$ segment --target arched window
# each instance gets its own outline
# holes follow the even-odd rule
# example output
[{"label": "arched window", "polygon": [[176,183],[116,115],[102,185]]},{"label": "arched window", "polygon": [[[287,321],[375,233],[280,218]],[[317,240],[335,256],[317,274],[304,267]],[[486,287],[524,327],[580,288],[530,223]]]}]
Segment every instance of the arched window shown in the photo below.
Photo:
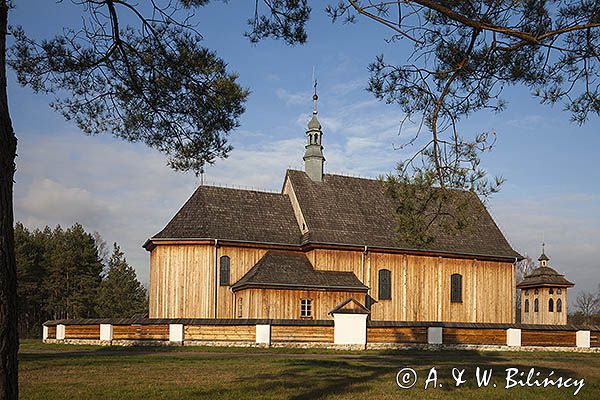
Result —
[{"label": "arched window", "polygon": [[553,288],[549,288],[549,294],[553,294],[554,292]]},{"label": "arched window", "polygon": [[391,271],[386,269],[381,269],[378,273],[378,294],[379,300],[387,300],[391,299]]},{"label": "arched window", "polygon": [[556,308],[558,313],[561,313],[562,311],[562,300],[560,299],[558,299],[556,303]]},{"label": "arched window", "polygon": [[524,305],[524,312],[527,313],[529,312],[529,301],[530,300],[526,299]]},{"label": "arched window", "polygon": [[228,256],[221,256],[220,259],[220,277],[219,281],[221,286],[229,286],[230,284],[230,257]]},{"label": "arched window", "polygon": [[537,288],[534,290],[534,294],[537,295],[538,295],[538,291],[539,292]]},{"label": "arched window", "polygon": [[554,303],[553,299],[549,299],[548,306],[548,311],[550,312],[554,312]]},{"label": "arched window", "polygon": [[238,318],[242,318],[243,314],[243,299],[244,298],[240,297],[238,299],[238,307],[237,316]]},{"label": "arched window", "polygon": [[534,301],[534,312],[539,312],[539,302],[537,298]]},{"label": "arched window", "polygon": [[455,274],[451,275],[451,302],[462,302],[462,275],[458,274]]}]

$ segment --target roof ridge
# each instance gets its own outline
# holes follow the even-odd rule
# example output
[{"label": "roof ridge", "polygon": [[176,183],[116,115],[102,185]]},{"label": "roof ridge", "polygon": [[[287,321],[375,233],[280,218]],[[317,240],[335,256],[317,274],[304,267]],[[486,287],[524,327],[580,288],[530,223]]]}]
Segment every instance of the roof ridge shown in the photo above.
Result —
[{"label": "roof ridge", "polygon": [[195,191],[204,188],[213,188],[231,190],[247,192],[252,192],[269,194],[282,195],[280,191],[262,188],[256,188],[251,186],[232,184],[219,183],[213,182],[207,183],[209,184],[198,185]]}]

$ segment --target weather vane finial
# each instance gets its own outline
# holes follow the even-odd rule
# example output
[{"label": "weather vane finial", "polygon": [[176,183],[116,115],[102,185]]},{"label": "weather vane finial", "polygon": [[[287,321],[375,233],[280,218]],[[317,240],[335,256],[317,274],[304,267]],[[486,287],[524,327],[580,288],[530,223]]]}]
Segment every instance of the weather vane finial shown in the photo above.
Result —
[{"label": "weather vane finial", "polygon": [[313,65],[313,85],[314,89],[313,100],[313,114],[317,115],[317,102],[318,98],[317,91],[317,81],[315,77],[315,68]]}]

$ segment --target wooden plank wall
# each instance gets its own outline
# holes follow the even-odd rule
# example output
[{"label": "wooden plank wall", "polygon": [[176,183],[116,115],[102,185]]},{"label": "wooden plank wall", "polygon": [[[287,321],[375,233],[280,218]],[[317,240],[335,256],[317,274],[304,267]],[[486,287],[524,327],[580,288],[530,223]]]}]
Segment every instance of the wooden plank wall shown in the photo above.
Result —
[{"label": "wooden plank wall", "polygon": [[48,338],[51,339],[55,339],[56,337],[56,326],[48,326]]},{"label": "wooden plank wall", "polygon": [[214,341],[225,341],[248,342],[255,342],[256,338],[256,326],[254,325],[233,326],[225,325],[206,325],[198,326],[186,325],[184,328],[184,336],[185,340]]},{"label": "wooden plank wall", "polygon": [[507,335],[505,329],[478,329],[456,328],[443,328],[443,344],[464,344],[487,345],[506,345]]},{"label": "wooden plank wall", "polygon": [[333,343],[334,339],[334,326],[276,326],[271,326],[271,343],[286,342],[310,342]]},{"label": "wooden plank wall", "polygon": [[[372,307],[371,320],[406,321],[485,322],[514,323],[514,266],[508,263],[370,252],[365,255],[359,250],[351,251],[316,249],[305,253],[316,269],[327,270],[351,271],[370,288],[370,294],[376,301]],[[150,258],[150,318],[215,318],[214,306],[215,284],[214,245],[196,245],[158,245],[152,250]],[[241,247],[218,246],[217,259],[226,254],[231,260],[231,283],[235,283],[265,254],[266,250]],[[277,314],[272,307],[273,301],[285,301],[278,292],[274,290],[271,302],[264,303],[259,307],[246,300],[244,318],[298,318],[296,311]],[[229,286],[217,286],[218,307],[217,318],[237,318],[237,306]],[[385,268],[390,270],[392,275],[392,299],[377,301],[378,271]],[[463,275],[463,303],[450,303],[450,276],[455,273]],[[327,318],[325,310],[324,305],[314,318]]]},{"label": "wooden plank wall", "polygon": [[113,325],[113,340],[169,340],[169,325]]},{"label": "wooden plank wall", "polygon": [[[370,253],[368,258],[370,282],[371,294],[377,302],[372,307],[371,320],[412,321],[476,322],[514,323],[513,296],[514,289],[512,277],[514,266],[510,263],[504,263],[436,257],[430,257],[377,253]],[[392,274],[392,299],[378,301],[378,273],[379,269],[389,269]],[[450,276],[455,273],[462,274],[462,303],[451,303],[450,298]]]},{"label": "wooden plank wall", "polygon": [[158,245],[152,251],[150,257],[150,287],[149,318],[214,318],[214,263],[214,247],[209,245]]},{"label": "wooden plank wall", "polygon": [[[561,288],[561,294],[557,295],[557,288],[553,288],[553,295],[549,294],[549,288],[538,288],[538,295],[535,295],[535,289],[521,290],[521,322],[525,324],[540,324],[563,325],[567,324],[567,288]],[[560,298],[562,301],[562,312],[557,312],[556,301]],[[554,301],[554,311],[549,313],[549,300],[551,297]],[[534,301],[537,297],[539,301],[539,311],[534,313]],[[525,313],[525,299],[529,299],[529,312]]]},{"label": "wooden plank wall", "polygon": [[427,327],[369,327],[367,330],[367,343],[427,343]]},{"label": "wooden plank wall", "polygon": [[[243,277],[265,254],[267,250],[259,249],[220,246],[218,249],[218,257],[225,256],[230,256],[230,283],[233,284]],[[218,318],[235,318],[233,303],[233,294],[229,286],[218,286]]]},{"label": "wooden plank wall", "polygon": [[590,347],[600,347],[600,331],[590,331]]},{"label": "wooden plank wall", "polygon": [[94,339],[99,340],[100,336],[100,325],[65,325],[65,339]]},{"label": "wooden plank wall", "polygon": [[539,330],[522,330],[521,335],[521,342],[522,346],[567,346],[572,347],[576,346],[576,331],[561,331]]},{"label": "wooden plank wall", "polygon": [[349,297],[353,297],[364,304],[366,296],[362,293],[340,291],[304,290],[244,289],[237,292],[235,296],[237,302],[241,297],[243,310],[242,318],[277,319],[300,319],[300,307],[302,299],[312,299],[312,319],[332,319],[331,315],[328,314],[334,307]]}]

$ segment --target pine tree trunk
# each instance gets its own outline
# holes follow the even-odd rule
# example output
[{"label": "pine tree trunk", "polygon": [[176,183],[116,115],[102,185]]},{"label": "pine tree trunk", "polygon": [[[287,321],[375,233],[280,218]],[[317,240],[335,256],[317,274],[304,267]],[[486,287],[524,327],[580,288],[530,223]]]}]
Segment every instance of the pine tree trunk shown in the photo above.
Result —
[{"label": "pine tree trunk", "polygon": [[16,266],[14,240],[13,201],[13,181],[15,169],[16,146],[17,142],[11,123],[8,106],[6,67],[6,43],[8,12],[9,8],[6,0],[0,0],[0,7],[0,400],[10,400],[18,398],[18,363],[17,302]]}]

